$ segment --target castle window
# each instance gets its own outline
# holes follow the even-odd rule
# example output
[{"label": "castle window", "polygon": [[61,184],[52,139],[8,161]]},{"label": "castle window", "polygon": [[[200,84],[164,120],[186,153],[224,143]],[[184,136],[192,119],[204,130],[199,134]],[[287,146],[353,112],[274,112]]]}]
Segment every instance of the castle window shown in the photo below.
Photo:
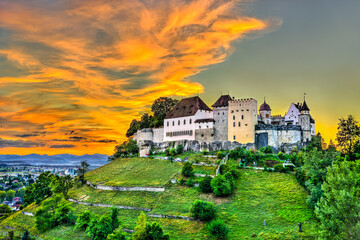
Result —
[{"label": "castle window", "polygon": [[184,118],[184,125],[186,125],[186,120]]},{"label": "castle window", "polygon": [[178,120],[178,125],[180,125],[180,120]]},{"label": "castle window", "polygon": [[249,109],[246,109],[246,111],[249,111]]},{"label": "castle window", "polygon": [[242,126],[241,125],[240,121],[239,123],[238,121],[238,127]]},{"label": "castle window", "polygon": [[233,120],[235,120],[235,116],[233,116]]},{"label": "castle window", "polygon": [[225,114],[223,111],[223,116]]},{"label": "castle window", "polygon": [[191,120],[190,118],[189,123],[192,124],[192,119]]},{"label": "castle window", "polygon": [[204,137],[204,134],[201,134],[201,137]]},{"label": "castle window", "polygon": [[167,122],[167,127],[169,127],[169,122]]},{"label": "castle window", "polygon": [[220,115],[220,113],[217,114]]},{"label": "castle window", "polygon": [[234,128],[236,125],[234,121],[233,126]]},{"label": "castle window", "polygon": [[269,118],[269,114],[266,114],[266,118]]},{"label": "castle window", "polygon": [[226,120],[222,120],[223,124],[225,121]]},{"label": "castle window", "polygon": [[175,124],[173,120],[172,124],[174,127]]},{"label": "castle window", "polygon": [[236,138],[235,134],[233,137],[233,140],[237,139]]},{"label": "castle window", "polygon": [[232,113],[234,113],[233,109],[231,112]]},{"label": "castle window", "polygon": [[245,124],[245,126],[248,126],[248,124]]},{"label": "castle window", "polygon": [[244,119],[244,115],[242,115],[241,119],[243,120]]}]

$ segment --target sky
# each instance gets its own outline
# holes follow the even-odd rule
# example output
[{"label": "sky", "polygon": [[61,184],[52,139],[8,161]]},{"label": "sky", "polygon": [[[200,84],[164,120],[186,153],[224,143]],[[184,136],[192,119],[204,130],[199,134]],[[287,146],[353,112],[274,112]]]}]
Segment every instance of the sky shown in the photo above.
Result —
[{"label": "sky", "polygon": [[339,1],[335,0],[259,0],[255,1],[243,0],[109,0],[105,1],[95,0],[0,0],[0,154],[27,154],[31,153],[50,154],[69,153],[78,155],[96,153],[112,154],[117,143],[126,140],[125,133],[131,120],[140,117],[158,97],[165,96],[180,98],[198,95],[210,106],[221,94],[228,94],[237,98],[254,97],[260,106],[265,96],[272,109],[273,114],[284,114],[292,102],[301,102],[305,93],[310,112],[316,121],[316,128],[327,141],[335,138],[338,118],[352,114],[359,118],[360,86],[360,30],[358,26],[360,19],[360,2],[356,0]]}]

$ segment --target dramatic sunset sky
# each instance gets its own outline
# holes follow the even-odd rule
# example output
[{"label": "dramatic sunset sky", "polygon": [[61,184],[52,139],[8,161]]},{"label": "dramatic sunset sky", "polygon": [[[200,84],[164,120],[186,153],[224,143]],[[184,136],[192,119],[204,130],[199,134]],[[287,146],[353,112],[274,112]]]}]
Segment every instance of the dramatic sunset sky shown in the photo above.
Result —
[{"label": "dramatic sunset sky", "polygon": [[265,96],[275,114],[284,114],[291,102],[302,101],[305,92],[312,116],[316,119],[316,127],[327,141],[335,137],[338,118],[352,114],[360,118],[360,85],[360,0],[256,0],[107,0],[0,0],[0,154],[22,154],[36,153],[53,155],[60,153],[85,154],[97,153],[112,154],[116,143],[125,140],[125,133],[131,120],[142,115],[156,98],[163,96],[181,98],[198,94],[210,106],[222,92],[238,98],[252,97],[258,100],[259,107]]}]

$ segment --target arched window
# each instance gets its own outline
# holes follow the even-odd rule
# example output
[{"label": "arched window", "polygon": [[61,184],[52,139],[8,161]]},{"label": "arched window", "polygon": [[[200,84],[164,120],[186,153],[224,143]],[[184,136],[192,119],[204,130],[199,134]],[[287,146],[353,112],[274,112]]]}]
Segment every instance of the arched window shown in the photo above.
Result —
[{"label": "arched window", "polygon": [[240,121],[239,123],[238,121],[238,127],[242,126],[241,125]]}]

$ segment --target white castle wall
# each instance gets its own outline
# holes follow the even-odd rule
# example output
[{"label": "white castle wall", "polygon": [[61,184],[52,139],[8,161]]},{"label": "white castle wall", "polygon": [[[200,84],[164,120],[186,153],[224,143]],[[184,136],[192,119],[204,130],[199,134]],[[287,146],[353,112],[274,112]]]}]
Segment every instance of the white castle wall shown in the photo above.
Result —
[{"label": "white castle wall", "polygon": [[[200,119],[213,118],[213,111],[198,110],[195,115],[186,117],[175,118],[167,119],[164,120],[164,136],[163,138],[165,142],[168,141],[192,140],[195,140],[195,131],[196,127],[195,120]],[[185,134],[181,134],[174,136],[174,134],[171,137],[170,133],[175,133],[183,132],[185,131],[189,132]]]},{"label": "white castle wall", "polygon": [[267,133],[268,135],[268,145],[273,147],[278,148],[283,144],[295,144],[299,142],[301,142],[301,131],[297,130],[272,130],[268,129],[270,130],[256,130],[256,133]]}]

